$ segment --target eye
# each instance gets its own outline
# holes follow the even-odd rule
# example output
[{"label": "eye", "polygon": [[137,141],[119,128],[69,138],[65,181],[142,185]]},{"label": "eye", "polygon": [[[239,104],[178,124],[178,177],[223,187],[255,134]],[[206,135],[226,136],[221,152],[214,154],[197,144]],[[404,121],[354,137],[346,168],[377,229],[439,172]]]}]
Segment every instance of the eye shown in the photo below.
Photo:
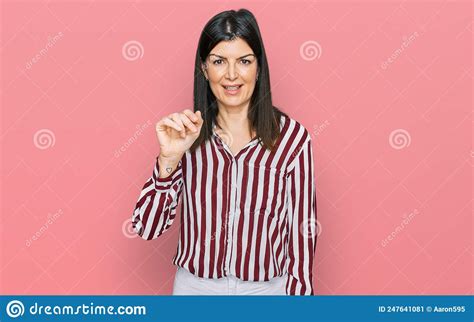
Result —
[{"label": "eye", "polygon": [[251,61],[247,59],[242,59],[241,62],[245,65],[247,65],[251,63]]},{"label": "eye", "polygon": [[216,59],[218,60],[214,60],[213,63],[214,65],[218,65],[222,63],[222,59]]}]

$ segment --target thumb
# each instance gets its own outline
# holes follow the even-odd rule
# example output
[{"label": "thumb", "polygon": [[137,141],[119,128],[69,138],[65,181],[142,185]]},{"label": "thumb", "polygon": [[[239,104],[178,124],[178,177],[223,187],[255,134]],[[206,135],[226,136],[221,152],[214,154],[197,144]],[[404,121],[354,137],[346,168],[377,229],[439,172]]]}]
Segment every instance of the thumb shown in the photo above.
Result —
[{"label": "thumb", "polygon": [[203,122],[203,120],[202,116],[201,111],[198,110],[196,113],[196,114],[198,118],[198,119],[200,126]]}]

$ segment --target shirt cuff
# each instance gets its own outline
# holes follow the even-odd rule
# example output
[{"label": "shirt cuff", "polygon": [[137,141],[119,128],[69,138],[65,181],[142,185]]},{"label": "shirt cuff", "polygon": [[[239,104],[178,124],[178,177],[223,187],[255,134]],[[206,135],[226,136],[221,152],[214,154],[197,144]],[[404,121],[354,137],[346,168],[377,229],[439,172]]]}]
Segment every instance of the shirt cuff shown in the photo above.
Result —
[{"label": "shirt cuff", "polygon": [[172,172],[170,175],[164,178],[160,178],[159,166],[159,162],[158,157],[155,164],[156,173],[157,173],[155,181],[155,187],[160,190],[167,189],[176,181],[180,178],[182,173],[181,170],[182,160],[179,161],[177,166]]}]

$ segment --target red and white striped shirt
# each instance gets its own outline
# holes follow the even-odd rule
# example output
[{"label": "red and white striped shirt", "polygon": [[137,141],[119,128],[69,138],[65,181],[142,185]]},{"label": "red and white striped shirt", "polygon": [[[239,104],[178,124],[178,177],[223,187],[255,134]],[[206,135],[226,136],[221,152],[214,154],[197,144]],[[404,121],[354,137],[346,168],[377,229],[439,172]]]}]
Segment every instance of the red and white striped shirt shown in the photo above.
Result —
[{"label": "red and white striped shirt", "polygon": [[173,263],[200,277],[209,278],[221,278],[230,274],[244,281],[267,281],[273,277],[288,274],[286,289],[287,295],[313,295],[312,271],[316,240],[316,192],[313,177],[314,171],[311,135],[303,125],[288,116],[282,116],[280,125],[281,134],[277,142],[278,148],[273,152],[264,148],[257,138],[251,141],[234,156],[229,148],[215,131],[214,123],[212,138],[204,143],[193,152],[186,151],[175,170],[167,178],[159,178],[159,166],[156,160],[153,174],[144,185],[132,217],[133,225],[137,233],[146,240],[155,239],[167,230],[174,221],[179,200],[183,191],[180,234],[177,250]]}]

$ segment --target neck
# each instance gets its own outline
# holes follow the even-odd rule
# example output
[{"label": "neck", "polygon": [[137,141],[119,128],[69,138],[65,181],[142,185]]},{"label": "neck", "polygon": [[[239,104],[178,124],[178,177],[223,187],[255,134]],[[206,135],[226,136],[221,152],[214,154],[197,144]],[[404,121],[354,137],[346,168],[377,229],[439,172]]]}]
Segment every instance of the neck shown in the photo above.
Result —
[{"label": "neck", "polygon": [[[248,119],[248,115],[249,101],[241,106],[236,107],[234,106],[231,107],[218,103],[218,113],[216,117],[217,125],[221,127],[224,131],[232,133],[241,133],[243,129],[249,129],[249,133],[251,133],[250,128],[250,124]],[[253,137],[253,135],[250,136]]]}]

